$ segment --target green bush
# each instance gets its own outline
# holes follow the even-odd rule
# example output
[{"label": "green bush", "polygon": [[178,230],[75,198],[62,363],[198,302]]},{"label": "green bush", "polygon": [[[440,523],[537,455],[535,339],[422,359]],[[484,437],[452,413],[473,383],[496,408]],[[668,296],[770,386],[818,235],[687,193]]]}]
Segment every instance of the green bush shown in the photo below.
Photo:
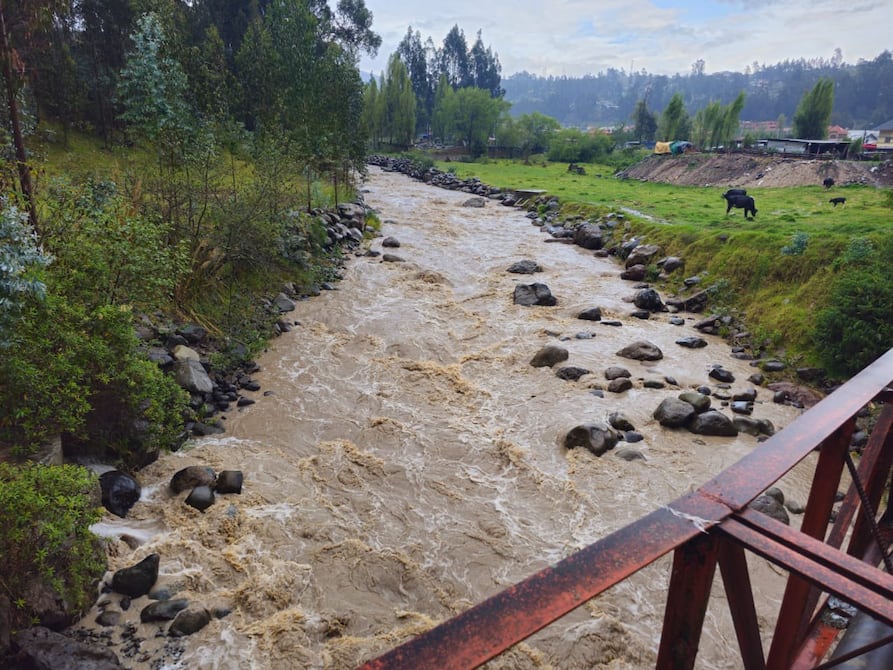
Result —
[{"label": "green bush", "polygon": [[91,603],[96,584],[106,569],[105,554],[98,540],[89,530],[89,526],[99,520],[101,513],[95,494],[98,489],[95,475],[78,465],[49,466],[32,463],[20,466],[0,462],[0,591],[12,604],[12,629],[30,625],[41,615],[39,603],[29,602],[30,586],[35,580],[50,586],[73,616],[82,613]]},{"label": "green bush", "polygon": [[818,313],[814,334],[815,348],[820,361],[833,376],[847,377],[857,373],[893,347],[893,322],[889,320],[890,307],[893,303],[893,288],[887,275],[878,267],[862,268],[842,274],[836,281],[827,307]]},{"label": "green bush", "polygon": [[[186,393],[143,356],[137,345],[130,311],[125,307],[106,306],[90,311],[49,294],[45,303],[32,306],[24,316],[13,343],[5,352],[0,371],[0,444],[11,448],[16,454],[30,454],[55,435],[65,432],[80,440],[89,439],[126,462],[134,445],[132,427],[139,426],[140,449],[155,450],[173,445],[182,429],[182,411],[188,401]],[[102,434],[89,434],[88,419],[100,411],[117,418],[114,426]]]}]

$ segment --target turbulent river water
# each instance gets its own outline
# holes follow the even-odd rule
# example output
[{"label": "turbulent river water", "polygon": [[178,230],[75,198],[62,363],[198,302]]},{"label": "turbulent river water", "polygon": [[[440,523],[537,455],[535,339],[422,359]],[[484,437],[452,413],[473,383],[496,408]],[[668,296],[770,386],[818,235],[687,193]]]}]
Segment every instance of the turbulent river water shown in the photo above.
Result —
[{"label": "turbulent river water", "polygon": [[[661,399],[711,382],[706,373],[717,363],[735,374],[734,390],[749,388],[750,365],[731,357],[728,345],[715,338],[703,349],[685,349],[674,342],[693,333],[694,314],[681,326],[672,326],[666,313],[645,320],[630,318],[633,286],[619,279],[617,264],[576,246],[553,243],[518,210],[490,202],[483,208],[462,207],[468,194],[438,189],[373,167],[363,195],[384,221],[382,233],[399,239],[401,263],[370,256],[351,257],[337,289],[302,302],[289,316],[297,327],[275,340],[259,359],[257,404],[227,414],[225,434],[201,439],[141,471],[144,494],[125,520],[107,517],[98,529],[112,538],[110,570],[130,566],[151,553],[160,554],[160,581],[199,608],[223,608],[231,612],[188,638],[169,638],[159,624],[138,622],[146,597],[135,600],[114,629],[93,623],[100,611],[121,609],[119,595],[105,594],[79,625],[106,637],[127,668],[249,669],[352,668],[682,495],[754,449],[755,437],[715,438],[662,428],[651,416]],[[488,664],[492,668],[648,668],[654,666],[670,562],[666,557]],[[646,458],[636,461],[562,448],[565,433],[580,423],[603,420],[621,410],[646,438],[637,444]],[[223,496],[201,513],[167,491],[171,475],[189,464],[244,471],[243,494]],[[697,667],[735,669],[740,661],[721,586],[715,586]],[[783,587],[783,575],[756,559],[751,561],[761,622],[768,633]],[[559,343],[570,351],[569,363],[593,371],[578,381],[561,380],[552,369],[531,367],[531,356],[548,343]],[[515,284],[545,282],[559,302],[551,308],[513,305]],[[772,403],[770,392],[760,389],[754,414],[782,429],[799,410]],[[624,394],[593,394],[609,365],[627,366],[635,383]],[[665,358],[648,365],[617,357],[616,351],[638,339],[659,345]],[[505,272],[510,264],[523,259],[536,260],[544,270],[533,277]],[[795,499],[809,475],[807,463],[781,483]],[[596,305],[621,327],[576,319],[578,312]],[[642,382],[673,377],[679,385],[646,389]]]}]

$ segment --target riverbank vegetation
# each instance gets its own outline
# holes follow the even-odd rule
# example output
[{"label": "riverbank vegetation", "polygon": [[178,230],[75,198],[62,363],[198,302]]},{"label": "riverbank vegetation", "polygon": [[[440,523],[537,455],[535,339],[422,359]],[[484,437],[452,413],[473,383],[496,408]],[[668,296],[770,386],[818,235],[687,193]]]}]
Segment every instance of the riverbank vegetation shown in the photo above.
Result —
[{"label": "riverbank vegetation", "polygon": [[[0,61],[5,93],[0,111],[0,140],[5,148],[0,179],[0,462],[0,492],[5,514],[0,521],[0,555],[6,559],[0,584],[0,655],[10,642],[10,627],[39,621],[63,626],[93,590],[96,565],[58,559],[60,545],[69,557],[96,557],[88,528],[99,505],[97,478],[79,467],[29,464],[53,444],[86,452],[124,470],[135,471],[162,451],[182,445],[188,421],[207,410],[147,355],[186,324],[206,332],[214,367],[246,362],[273,335],[278,313],[265,301],[287,283],[305,294],[336,275],[342,254],[327,236],[322,211],[352,198],[364,163],[367,134],[360,120],[363,89],[357,65],[360,51],[377,49],[380,39],[370,30],[371,17],[361,0],[330,8],[327,3],[283,2],[221,14],[209,3],[159,2],[125,3],[6,3],[0,6]],[[23,587],[36,581],[46,585],[51,601],[65,606],[45,612],[37,595]]]},{"label": "riverbank vegetation", "polygon": [[[847,185],[834,192],[847,198],[847,207],[831,206],[827,190],[820,185],[748,189],[758,202],[759,214],[751,221],[735,211],[727,216],[723,188],[655,183],[615,178],[612,166],[587,164],[582,175],[568,170],[568,165],[534,157],[532,161],[481,160],[473,163],[441,162],[436,165],[463,178],[474,176],[491,185],[511,189],[537,189],[560,198],[563,212],[589,217],[613,211],[626,213],[626,235],[660,245],[664,254],[685,258],[686,276],[697,275],[723,293],[713,305],[739,314],[757,340],[799,365],[818,365],[839,379],[853,375],[893,346],[893,243],[888,231],[893,213],[893,191],[862,185]],[[681,290],[683,275],[676,273],[663,280],[668,291]]]}]

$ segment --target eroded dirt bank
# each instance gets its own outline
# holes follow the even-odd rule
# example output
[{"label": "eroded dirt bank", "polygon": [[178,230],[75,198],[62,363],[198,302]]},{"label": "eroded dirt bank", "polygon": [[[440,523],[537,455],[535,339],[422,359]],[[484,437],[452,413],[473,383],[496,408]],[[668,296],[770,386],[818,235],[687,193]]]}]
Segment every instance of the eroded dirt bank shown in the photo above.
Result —
[{"label": "eroded dirt bank", "polygon": [[878,162],[784,158],[776,156],[738,153],[722,154],[692,153],[678,156],[653,155],[625,171],[624,175],[631,179],[683,185],[733,187],[782,187],[816,185],[821,186],[825,178],[832,177],[837,185],[860,184],[882,187],[893,186],[893,160]]}]

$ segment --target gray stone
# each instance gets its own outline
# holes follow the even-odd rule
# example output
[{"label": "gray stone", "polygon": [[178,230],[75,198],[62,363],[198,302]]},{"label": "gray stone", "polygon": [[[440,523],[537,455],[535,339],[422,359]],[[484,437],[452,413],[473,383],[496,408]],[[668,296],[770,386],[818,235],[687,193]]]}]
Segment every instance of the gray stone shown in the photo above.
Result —
[{"label": "gray stone", "polygon": [[567,360],[569,357],[569,353],[567,349],[554,345],[546,345],[536,353],[529,363],[534,367],[551,367],[560,362]]},{"label": "gray stone", "polygon": [[615,411],[608,416],[608,421],[611,426],[617,430],[622,431],[633,431],[635,428],[631,421],[621,412]]},{"label": "gray stone", "polygon": [[557,304],[557,300],[546,285],[541,283],[534,283],[528,285],[520,284],[515,286],[514,293],[514,303],[523,306],[553,306]]},{"label": "gray stone", "polygon": [[695,414],[688,425],[690,431],[696,434],[703,435],[731,437],[737,436],[738,432],[730,418],[721,412],[714,410],[708,410],[707,412]]},{"label": "gray stone", "polygon": [[708,376],[710,377],[724,383],[734,383],[735,378],[732,372],[723,368],[722,366],[716,365],[709,371]]},{"label": "gray stone", "polygon": [[215,485],[215,492],[222,494],[241,494],[243,482],[243,475],[242,471],[232,470],[224,470],[219,473]]},{"label": "gray stone", "polygon": [[577,381],[583,376],[590,373],[590,370],[576,366],[566,366],[556,370],[556,376],[562,380],[571,381]]},{"label": "gray stone", "polygon": [[581,312],[577,315],[577,318],[583,320],[600,321],[602,317],[602,311],[600,307],[593,307],[585,310]]},{"label": "gray stone", "polygon": [[616,355],[626,358],[642,361],[653,361],[663,359],[662,351],[655,345],[646,341],[637,341],[616,352]]},{"label": "gray stone", "polygon": [[607,425],[600,423],[589,423],[576,426],[565,436],[564,446],[569,449],[581,446],[586,448],[599,457],[618,443],[618,434]]},{"label": "gray stone", "polygon": [[652,416],[663,426],[672,428],[684,426],[696,413],[695,409],[691,404],[677,398],[665,398],[655,410]]},{"label": "gray stone", "polygon": [[680,400],[682,400],[692,405],[697,413],[701,413],[710,409],[711,404],[711,400],[709,396],[697,391],[685,391],[678,396]]},{"label": "gray stone", "polygon": [[157,580],[160,558],[159,554],[151,554],[135,565],[116,571],[112,576],[111,589],[116,592],[134,598],[147,594]]},{"label": "gray stone", "polygon": [[609,381],[607,388],[608,391],[614,393],[622,393],[632,388],[633,386],[632,382],[629,378],[623,377],[622,377]]},{"label": "gray stone", "polygon": [[173,620],[179,612],[187,608],[189,603],[187,599],[173,599],[175,600],[156,601],[149,604],[140,611],[140,621],[143,623],[165,621]]},{"label": "gray stone", "polygon": [[274,307],[281,313],[294,311],[296,305],[294,301],[283,293],[279,293],[273,301]]},{"label": "gray stone", "polygon": [[201,485],[212,486],[216,479],[216,474],[212,467],[205,466],[193,465],[181,469],[172,476],[169,486],[174,495]]},{"label": "gray stone", "polygon": [[176,382],[183,388],[191,393],[207,394],[213,391],[214,386],[211,379],[200,362],[195,359],[184,359],[176,362],[174,368],[174,374]]},{"label": "gray stone", "polygon": [[192,489],[184,502],[194,508],[203,511],[213,505],[215,501],[214,491],[210,486],[204,485],[199,485]]},{"label": "gray stone", "polygon": [[108,670],[123,668],[114,652],[105,647],[89,645],[79,642],[47,628],[38,626],[18,631],[14,637],[15,645],[19,650],[13,667],[34,670]]},{"label": "gray stone", "polygon": [[783,504],[774,497],[765,494],[761,494],[748,506],[786,525],[790,525],[790,518]]},{"label": "gray stone", "polygon": [[663,311],[665,307],[658,292],[652,288],[645,288],[636,292],[633,301],[636,307],[653,312]]},{"label": "gray stone", "polygon": [[690,336],[676,340],[676,344],[684,347],[693,349],[706,347],[708,343],[703,338],[695,336]]},{"label": "gray stone", "polygon": [[507,270],[507,272],[517,274],[534,274],[542,271],[542,267],[534,261],[530,260],[523,260],[513,263]]},{"label": "gray stone", "polygon": [[201,610],[185,610],[179,613],[171,624],[168,630],[169,634],[175,637],[187,636],[199,631],[205,627],[211,621],[211,616],[208,610],[203,609]]}]

